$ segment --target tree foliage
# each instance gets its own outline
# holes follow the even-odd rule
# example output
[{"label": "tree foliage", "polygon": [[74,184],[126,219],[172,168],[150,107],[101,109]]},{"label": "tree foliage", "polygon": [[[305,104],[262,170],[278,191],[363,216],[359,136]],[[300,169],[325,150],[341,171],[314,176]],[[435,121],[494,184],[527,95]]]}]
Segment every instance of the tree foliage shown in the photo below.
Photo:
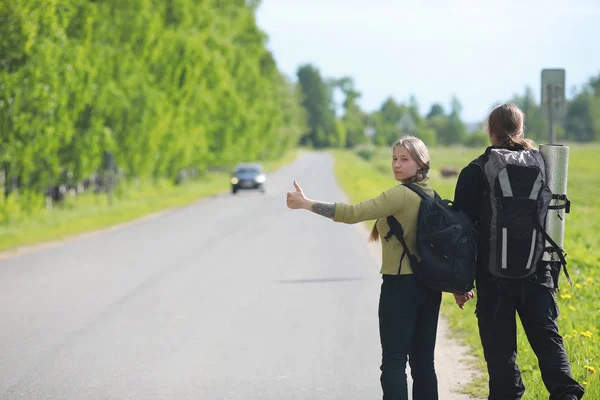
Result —
[{"label": "tree foliage", "polygon": [[[183,170],[204,171],[211,167],[229,165],[237,161],[275,158],[299,143],[316,147],[352,147],[371,141],[379,145],[392,145],[401,135],[418,135],[428,146],[462,143],[474,145],[483,141],[483,136],[472,138],[461,118],[462,104],[453,96],[447,109],[437,102],[422,117],[416,96],[410,95],[406,104],[389,97],[372,113],[360,109],[361,93],[351,77],[323,77],[317,67],[308,63],[299,67],[295,81],[283,76],[266,46],[267,36],[257,27],[255,13],[260,0],[234,0],[226,2],[203,0],[102,0],[0,0],[0,180],[6,195],[16,191],[24,202],[58,184],[74,185],[91,176],[112,160],[124,178],[175,180]],[[600,138],[600,74],[591,78],[568,102],[565,120],[557,129],[559,139],[587,142]],[[525,111],[527,136],[543,143],[548,127],[530,87],[510,100]],[[341,106],[333,101],[338,93],[344,97]]]},{"label": "tree foliage", "polygon": [[303,99],[302,104],[306,111],[308,118],[308,129],[301,138],[301,144],[313,146],[317,148],[330,147],[338,147],[340,141],[339,134],[339,127],[336,121],[336,117],[333,103],[332,88],[327,81],[323,79],[319,70],[313,65],[307,64],[299,67],[297,72],[298,81],[302,91]]},{"label": "tree foliage", "polygon": [[272,55],[266,48],[266,36],[257,26],[254,15],[258,1],[156,0],[106,0],[101,2],[85,0],[0,0],[0,162],[9,182],[17,181],[21,191],[43,192],[48,186],[79,182],[93,174],[102,165],[104,155],[110,151],[123,175],[132,178],[175,178],[181,170],[193,169],[201,172],[212,166],[227,165],[237,161],[275,158],[294,146],[305,129],[305,113],[301,106],[298,87],[279,72]]}]

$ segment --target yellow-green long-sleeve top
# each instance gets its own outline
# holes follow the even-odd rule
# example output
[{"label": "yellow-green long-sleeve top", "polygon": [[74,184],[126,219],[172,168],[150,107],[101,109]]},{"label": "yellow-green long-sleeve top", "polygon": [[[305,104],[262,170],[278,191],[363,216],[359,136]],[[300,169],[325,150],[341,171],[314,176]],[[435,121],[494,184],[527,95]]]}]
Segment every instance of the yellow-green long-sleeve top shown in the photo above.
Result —
[{"label": "yellow-green long-sleeve top", "polygon": [[[382,249],[382,257],[381,274],[397,275],[400,269],[400,274],[413,274],[408,257],[404,256],[401,267],[400,262],[404,250],[399,240],[394,235],[387,242],[384,238],[390,230],[386,218],[391,215],[395,217],[403,227],[405,240],[410,251],[420,258],[416,245],[416,232],[418,213],[422,197],[403,185],[398,185],[386,191],[374,198],[355,204],[336,203],[334,221],[350,224],[377,219],[376,225],[379,232]],[[423,180],[416,184],[433,197],[433,189]]]}]

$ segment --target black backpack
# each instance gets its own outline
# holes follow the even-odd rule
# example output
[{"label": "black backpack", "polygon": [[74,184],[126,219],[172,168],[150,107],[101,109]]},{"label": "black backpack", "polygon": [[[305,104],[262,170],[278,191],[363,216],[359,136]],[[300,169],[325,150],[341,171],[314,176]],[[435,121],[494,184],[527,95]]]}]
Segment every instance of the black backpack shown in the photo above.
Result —
[{"label": "black backpack", "polygon": [[547,185],[545,163],[538,150],[514,150],[494,148],[489,151],[488,161],[481,157],[472,162],[483,170],[485,181],[485,203],[482,218],[486,219],[485,224],[490,228],[489,258],[486,262],[492,276],[506,280],[518,280],[533,276],[539,267],[544,264],[542,257],[544,253],[550,254],[552,259],[559,258],[546,264],[558,264],[558,272],[562,266],[570,283],[564,251],[550,237],[545,230],[546,217],[549,209],[559,209],[563,206],[550,206],[551,200],[566,200],[565,211],[569,212],[570,203],[564,195],[553,195]]},{"label": "black backpack", "polygon": [[458,294],[463,294],[474,288],[475,266],[477,251],[477,243],[472,221],[466,214],[453,208],[450,200],[442,200],[436,192],[433,198],[415,184],[404,184],[422,198],[417,223],[417,246],[421,260],[411,253],[404,239],[403,227],[393,216],[386,217],[390,230],[384,239],[388,240],[393,235],[400,241],[404,249],[404,253],[409,257],[411,267],[418,280],[431,289]]}]

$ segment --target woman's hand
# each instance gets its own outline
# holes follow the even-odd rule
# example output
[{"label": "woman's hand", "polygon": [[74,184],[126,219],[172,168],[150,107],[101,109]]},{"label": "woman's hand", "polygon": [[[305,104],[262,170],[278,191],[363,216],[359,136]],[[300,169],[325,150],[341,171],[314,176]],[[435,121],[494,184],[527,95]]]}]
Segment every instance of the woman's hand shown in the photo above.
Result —
[{"label": "woman's hand", "polygon": [[302,189],[298,184],[296,180],[294,180],[294,186],[296,190],[293,192],[287,192],[287,204],[288,208],[293,209],[310,209],[310,202],[305,196]]},{"label": "woman's hand", "polygon": [[453,294],[455,299],[456,304],[462,309],[464,309],[464,304],[469,300],[474,297],[474,293],[472,290],[463,294]]}]

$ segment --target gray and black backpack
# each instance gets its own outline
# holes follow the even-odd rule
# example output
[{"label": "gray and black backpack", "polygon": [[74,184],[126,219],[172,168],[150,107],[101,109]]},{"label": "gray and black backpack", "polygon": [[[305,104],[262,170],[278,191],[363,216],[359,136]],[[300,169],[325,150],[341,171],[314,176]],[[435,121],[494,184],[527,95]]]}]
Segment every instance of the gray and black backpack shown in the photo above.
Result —
[{"label": "gray and black backpack", "polygon": [[546,218],[553,195],[547,185],[545,163],[538,150],[515,150],[492,148],[489,153],[489,158],[486,162],[481,158],[474,161],[483,171],[487,185],[485,198],[490,203],[483,206],[487,212],[482,213],[482,218],[489,218],[484,223],[490,227],[489,256],[487,263],[491,274],[496,277],[510,279],[520,279],[532,276],[538,267],[545,251],[560,259],[558,263],[562,265],[569,280],[564,252],[548,235],[545,230]]}]

